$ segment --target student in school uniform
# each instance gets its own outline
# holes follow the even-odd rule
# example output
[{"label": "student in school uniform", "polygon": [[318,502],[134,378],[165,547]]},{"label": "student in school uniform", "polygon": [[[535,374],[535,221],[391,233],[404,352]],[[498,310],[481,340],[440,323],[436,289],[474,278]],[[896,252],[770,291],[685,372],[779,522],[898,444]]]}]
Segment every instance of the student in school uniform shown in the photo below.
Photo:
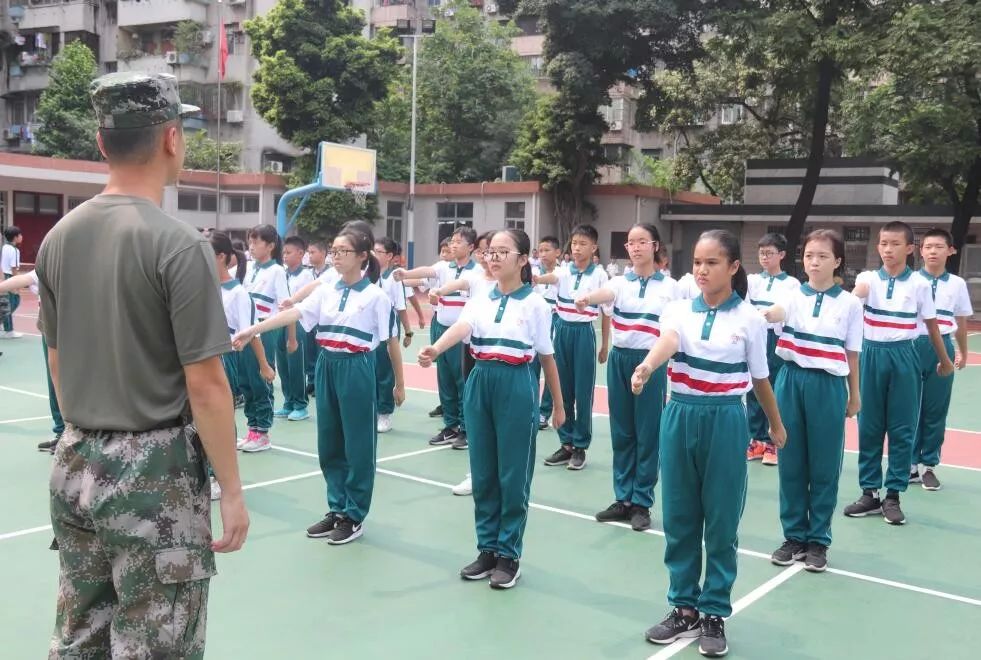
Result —
[{"label": "student in school uniform", "polygon": [[677,290],[680,299],[692,300],[698,297],[701,293],[696,282],[694,275],[690,272],[684,274],[677,282]]},{"label": "student in school uniform", "polygon": [[[403,284],[394,280],[391,276],[395,269],[394,261],[401,252],[399,244],[387,237],[375,239],[373,253],[379,263],[380,273],[378,284],[389,298],[392,307],[390,316],[391,326],[390,332],[393,337],[400,338],[402,328],[405,327],[405,336],[402,347],[409,348],[413,335],[406,308],[406,290]],[[378,406],[377,433],[385,433],[391,431],[395,402],[392,394],[394,386],[394,372],[388,353],[386,345],[379,345],[375,352],[376,366],[376,383]]]},{"label": "student in school uniform", "polygon": [[[550,274],[558,267],[558,259],[560,252],[560,244],[557,238],[553,236],[546,236],[540,240],[538,249],[539,263],[537,267],[533,266],[532,272],[534,277],[539,277]],[[556,316],[555,311],[555,306],[557,302],[557,290],[555,285],[543,284],[537,284],[533,289],[546,300],[552,310],[552,334],[554,338]],[[553,403],[550,390],[546,387],[541,397],[539,416],[539,430],[545,430],[550,427],[548,421],[552,415]],[[536,375],[536,380],[540,379],[541,369],[540,364],[537,360],[533,363]]]},{"label": "student in school uniform", "polygon": [[[939,363],[936,368],[941,378],[953,375],[954,366],[945,349],[938,325],[936,308],[928,281],[915,276],[906,263],[914,248],[912,228],[901,222],[889,222],[879,230],[878,250],[883,266],[877,271],[866,271],[858,275],[853,293],[864,301],[864,340],[860,363],[862,412],[859,416],[859,482],[863,495],[843,510],[848,517],[862,517],[881,514],[886,522],[893,525],[905,525],[906,519],[900,505],[900,494],[908,489],[922,387],[921,360],[914,343],[919,335],[917,324],[921,319]],[[888,437],[888,468],[884,481],[882,464],[884,435]],[[884,499],[880,499],[879,491],[884,485],[887,491]]]},{"label": "student in school uniform", "polygon": [[[241,284],[241,278],[245,278],[247,263],[244,253],[235,249],[227,233],[211,232],[209,239],[215,254],[217,271],[221,289],[221,296],[230,338],[255,323],[255,307],[250,296]],[[265,396],[266,388],[275,380],[275,371],[267,361],[261,340],[256,336],[241,351],[226,353],[221,356],[226,375],[233,390],[237,388],[253,403],[256,396]],[[221,489],[216,479],[211,474],[211,500],[218,500],[221,496]],[[231,277],[230,270],[235,270],[236,277]]]},{"label": "student in school uniform", "polygon": [[[304,346],[306,387],[307,397],[314,396],[315,369],[318,352],[318,347],[316,343],[316,330],[306,334]],[[327,255],[328,249],[324,241],[313,241],[308,245],[307,252],[311,273],[314,280],[319,280],[330,267],[327,262]]]},{"label": "student in school uniform", "polygon": [[[598,235],[594,227],[585,224],[574,227],[571,237],[571,250],[574,261],[569,267],[556,269],[553,273],[535,278],[535,284],[551,284],[557,287],[557,317],[554,338],[557,365],[565,404],[565,422],[558,430],[561,446],[543,462],[547,466],[566,465],[569,470],[582,470],[586,465],[586,452],[592,439],[592,408],[595,383],[596,363],[605,364],[607,359],[610,333],[610,319],[608,313],[594,304],[580,311],[574,304],[575,300],[605,285],[608,280],[607,273],[592,260],[597,250]],[[593,321],[602,315],[601,334],[602,338],[598,356]]]},{"label": "student in school uniform", "polygon": [[317,368],[316,410],[318,453],[327,488],[328,514],[306,530],[309,538],[326,538],[330,545],[347,544],[361,537],[372,499],[376,460],[377,431],[376,422],[377,400],[375,381],[374,349],[383,342],[387,345],[395,374],[393,396],[398,406],[404,401],[404,382],[398,338],[390,333],[391,301],[376,284],[379,274],[378,261],[372,256],[373,238],[355,229],[343,229],[333,241],[332,254],[339,278],[333,285],[321,285],[307,298],[295,306],[236,335],[233,343],[237,348],[257,334],[299,322],[307,331],[317,328],[317,341],[321,348]]},{"label": "student in school uniform", "polygon": [[653,377],[653,381],[638,397],[631,393],[631,379],[636,368],[646,356],[660,334],[660,319],[666,305],[677,298],[676,281],[658,272],[655,258],[660,241],[659,233],[652,224],[639,224],[630,229],[625,247],[633,268],[629,274],[611,279],[606,285],[575,300],[576,309],[584,310],[590,305],[612,305],[613,346],[607,366],[607,381],[613,454],[613,486],[615,501],[606,509],[595,515],[598,522],[629,521],[634,531],[644,531],[651,526],[650,510],[654,502],[654,489],[658,477],[659,427],[665,399],[666,368],[662,367]]},{"label": "student in school uniform", "polygon": [[[437,376],[440,404],[442,410],[443,428],[429,441],[432,446],[451,445],[455,442],[465,445],[467,438],[465,416],[462,407],[462,398],[464,385],[463,372],[463,348],[458,344],[442,355],[437,363]],[[477,237],[476,232],[471,227],[461,226],[454,230],[449,245],[453,262],[440,261],[430,267],[421,267],[410,270],[398,269],[392,275],[398,281],[409,279],[435,279],[434,288],[440,288],[452,281],[460,279],[466,271],[473,271],[480,268],[472,257]],[[439,297],[435,316],[431,325],[431,336],[435,342],[459,317],[469,296],[465,291],[456,291],[451,294]]]},{"label": "student in school uniform", "polygon": [[[4,280],[14,277],[20,267],[20,253],[19,246],[24,239],[21,230],[15,226],[9,226],[4,231],[5,242],[0,249],[0,269]],[[13,323],[14,314],[20,304],[20,296],[13,291],[8,294],[9,306],[9,313],[3,318],[0,339],[15,339],[23,337],[22,333],[16,332]]]},{"label": "student in school uniform", "polygon": [[[306,383],[306,335],[297,323],[293,328],[281,333],[277,341],[275,362],[278,366],[283,396],[283,406],[274,412],[274,417],[287,419],[289,421],[303,421],[309,419],[308,402]],[[283,262],[286,273],[288,291],[291,295],[314,281],[311,269],[304,266],[302,261],[307,249],[306,241],[298,236],[292,236],[285,239],[283,246]]]},{"label": "student in school uniform", "polygon": [[[249,250],[254,260],[249,262],[243,285],[252,300],[256,310],[256,319],[260,322],[274,315],[280,303],[290,298],[286,272],[281,263],[281,240],[273,226],[266,224],[253,228],[248,234]],[[271,448],[269,433],[273,423],[273,412],[274,398],[272,385],[255,383],[257,391],[246,397],[245,413],[250,425],[247,436],[239,440],[238,449],[251,453],[264,451]],[[276,370],[276,350],[282,330],[277,328],[260,335],[267,361]],[[281,372],[285,365],[277,365]]]},{"label": "student in school uniform", "polygon": [[561,425],[563,408],[551,339],[551,312],[546,302],[532,290],[529,261],[530,239],[522,230],[504,230],[496,233],[487,252],[488,265],[498,283],[488,294],[477,296],[465,307],[459,319],[434,344],[419,351],[419,365],[427,367],[442,354],[468,337],[477,364],[466,385],[465,402],[467,418],[471,420],[469,446],[473,488],[478,558],[460,571],[461,578],[474,581],[489,578],[490,588],[505,589],[513,587],[519,579],[523,534],[526,525],[538,427],[538,386],[530,365],[536,354],[541,361],[547,383],[557,404],[553,423]]},{"label": "student in school uniform", "polygon": [[[665,561],[670,577],[668,601],[674,608],[665,619],[645,633],[648,641],[664,645],[681,638],[699,637],[699,651],[710,658],[725,655],[728,650],[723,619],[732,613],[731,594],[737,570],[738,527],[746,497],[747,465],[745,458],[746,411],[741,398],[752,386],[771,423],[771,439],[781,447],[787,438],[767,375],[765,319],[746,300],[746,276],[739,259],[739,241],[732,233],[722,230],[705,231],[695,245],[693,270],[702,293],[697,299],[670,302],[661,316],[661,336],[635,372],[632,383],[634,394],[640,394],[648,380],[669,359],[668,377],[672,394],[661,418],[660,443],[663,525],[666,540]],[[703,533],[706,556],[704,581],[701,585]]]},{"label": "student in school uniform", "polygon": [[783,323],[775,353],[786,362],[775,384],[776,397],[790,442],[782,450],[778,468],[780,480],[780,518],[785,542],[770,556],[773,564],[786,566],[803,559],[809,572],[823,572],[827,565],[827,552],[832,540],[831,522],[836,504],[844,446],[846,417],[854,417],[860,411],[859,360],[863,339],[863,310],[861,301],[834,282],[835,274],[844,267],[844,243],[840,234],[834,230],[817,229],[804,238],[802,262],[809,281],[764,312],[767,321]]},{"label": "student in school uniform", "polygon": [[[924,266],[914,275],[925,280],[929,286],[936,309],[938,326],[948,357],[955,361],[956,370],[963,369],[967,364],[968,349],[967,340],[967,321],[974,313],[965,280],[946,271],[946,259],[955,253],[952,237],[946,230],[934,228],[928,231],[921,240],[921,255]],[[921,361],[922,395],[909,483],[920,483],[925,490],[934,491],[941,489],[941,484],[935,473],[940,458],[953,384],[953,377],[941,377],[937,372],[938,361],[924,323],[918,320],[916,345]],[[958,352],[956,358],[952,338],[956,338]]]},{"label": "student in school uniform", "polygon": [[[786,239],[782,234],[767,233],[758,241],[758,258],[763,272],[748,275],[748,288],[749,302],[762,313],[801,287],[799,280],[783,272],[781,265],[786,256]],[[769,439],[767,419],[753,392],[749,391],[746,400],[751,442],[747,450],[747,461],[761,460],[763,465],[774,466],[778,463],[777,451]],[[776,355],[776,346],[781,330],[781,323],[769,323],[767,331],[767,353],[771,386],[775,383],[784,361]]]}]

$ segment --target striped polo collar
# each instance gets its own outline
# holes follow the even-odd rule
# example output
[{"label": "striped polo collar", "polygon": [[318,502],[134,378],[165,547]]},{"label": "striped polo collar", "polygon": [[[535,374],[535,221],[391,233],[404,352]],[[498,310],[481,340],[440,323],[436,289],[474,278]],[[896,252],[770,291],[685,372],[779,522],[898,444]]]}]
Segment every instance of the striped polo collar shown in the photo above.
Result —
[{"label": "striped polo collar", "polygon": [[625,279],[631,282],[641,280],[648,280],[661,281],[664,279],[664,275],[661,271],[656,271],[650,276],[646,278],[642,278],[633,271],[630,271],[624,275]]},{"label": "striped polo collar", "polygon": [[702,293],[692,300],[692,310],[695,312],[708,312],[713,310],[720,311],[727,311],[734,308],[740,304],[742,300],[734,290],[730,297],[721,304],[714,308],[710,307],[704,300]]},{"label": "striped polo collar", "polygon": [[893,277],[886,271],[884,267],[880,268],[877,272],[881,280],[886,281],[892,279],[902,281],[906,281],[911,275],[913,271],[907,266],[902,273],[895,277]]},{"label": "striped polo collar", "polygon": [[229,280],[221,283],[221,287],[227,290],[231,290],[240,285],[239,280],[233,278]]},{"label": "striped polo collar", "polygon": [[945,270],[943,274],[938,277],[935,277],[928,272],[925,268],[921,268],[919,272],[921,275],[931,281],[948,281],[950,277],[950,273]]},{"label": "striped polo collar", "polygon": [[569,267],[571,274],[576,275],[584,274],[585,275],[591,275],[596,268],[596,264],[590,263],[585,270],[581,270],[572,262]]},{"label": "striped polo collar", "polygon": [[338,290],[350,289],[359,292],[363,291],[370,284],[370,280],[366,276],[353,285],[348,285],[340,278],[335,285],[335,289]]},{"label": "striped polo collar", "polygon": [[814,289],[806,283],[800,285],[800,292],[807,296],[813,296],[819,294],[827,295],[835,299],[843,290],[837,283],[825,291],[818,291]]},{"label": "striped polo collar", "polygon": [[489,295],[490,299],[497,300],[503,297],[512,298],[519,300],[524,300],[532,291],[532,286],[528,282],[509,294],[502,294],[499,288],[499,284],[494,286]]}]

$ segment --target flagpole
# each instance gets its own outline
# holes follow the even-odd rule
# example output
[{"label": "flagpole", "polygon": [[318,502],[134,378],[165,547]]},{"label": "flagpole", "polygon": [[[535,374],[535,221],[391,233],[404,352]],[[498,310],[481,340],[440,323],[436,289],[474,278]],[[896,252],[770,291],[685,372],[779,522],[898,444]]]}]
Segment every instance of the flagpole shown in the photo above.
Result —
[{"label": "flagpole", "polygon": [[221,141],[222,113],[221,94],[222,68],[222,49],[220,44],[223,27],[222,4],[222,0],[217,0],[218,14],[218,23],[219,47],[216,49],[218,62],[217,109],[217,137],[216,142],[217,146],[216,165],[216,207],[215,230],[219,229],[221,206]]}]

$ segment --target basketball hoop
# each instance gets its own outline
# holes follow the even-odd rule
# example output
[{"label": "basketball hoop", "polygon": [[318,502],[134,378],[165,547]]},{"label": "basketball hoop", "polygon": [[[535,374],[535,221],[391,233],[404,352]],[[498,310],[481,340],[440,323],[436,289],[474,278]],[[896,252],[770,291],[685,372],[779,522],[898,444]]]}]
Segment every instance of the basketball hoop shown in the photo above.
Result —
[{"label": "basketball hoop", "polygon": [[356,204],[361,208],[366,208],[367,204],[367,197],[373,187],[371,183],[367,182],[347,182],[344,186],[353,196]]}]

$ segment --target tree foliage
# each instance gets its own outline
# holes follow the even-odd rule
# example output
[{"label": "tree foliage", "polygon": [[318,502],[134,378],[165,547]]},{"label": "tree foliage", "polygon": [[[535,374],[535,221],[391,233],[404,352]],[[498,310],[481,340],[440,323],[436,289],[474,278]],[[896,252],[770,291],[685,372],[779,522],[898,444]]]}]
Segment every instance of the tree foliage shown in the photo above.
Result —
[{"label": "tree foliage", "polygon": [[[186,147],[184,163],[184,168],[191,170],[216,171],[218,166],[218,154],[219,150],[217,141],[209,138],[205,131],[197,131],[193,132],[185,132],[185,141]],[[240,170],[239,166],[242,148],[242,144],[238,142],[222,142],[221,147],[221,173],[234,173]]]},{"label": "tree foliage", "polygon": [[79,40],[67,44],[60,54],[54,58],[50,71],[50,81],[48,86],[41,94],[36,115],[40,126],[36,133],[35,153],[46,156],[97,161],[102,159],[96,141],[97,124],[89,93],[89,85],[97,75],[97,66],[95,57],[91,50]]}]

